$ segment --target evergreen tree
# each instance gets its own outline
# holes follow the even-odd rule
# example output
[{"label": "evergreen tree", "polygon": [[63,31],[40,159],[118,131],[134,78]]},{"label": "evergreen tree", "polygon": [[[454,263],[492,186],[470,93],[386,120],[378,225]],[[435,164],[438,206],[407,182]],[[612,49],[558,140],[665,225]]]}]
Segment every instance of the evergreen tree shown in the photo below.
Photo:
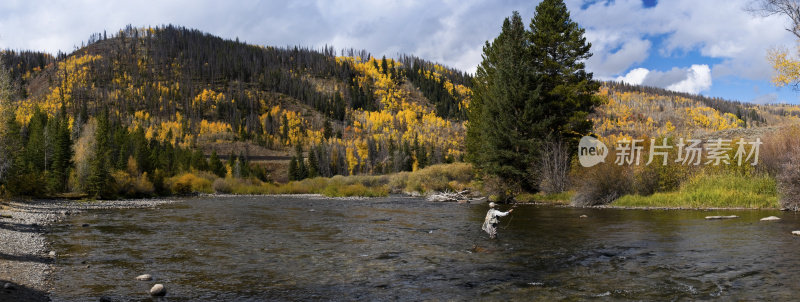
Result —
[{"label": "evergreen tree", "polygon": [[72,165],[72,155],[73,157],[72,142],[69,127],[69,121],[64,103],[62,103],[59,115],[54,119],[56,126],[52,168],[49,181],[49,190],[52,192],[65,192],[70,169]]},{"label": "evergreen tree", "polygon": [[90,170],[85,191],[89,195],[94,198],[109,198],[113,192],[111,185],[113,180],[110,175],[110,162],[109,157],[111,151],[109,147],[109,121],[107,112],[103,112],[97,119],[97,129],[95,133],[95,158],[90,161]]},{"label": "evergreen tree", "polygon": [[250,164],[249,163],[248,156],[244,156],[241,152],[236,160],[239,162],[240,168],[240,177],[248,178],[251,174]]},{"label": "evergreen tree", "polygon": [[2,136],[2,144],[1,146],[3,154],[0,178],[8,191],[12,194],[19,192],[24,181],[20,176],[24,169],[22,155],[23,143],[21,137],[21,127],[16,118],[14,110],[9,110],[3,113],[4,124]]},{"label": "evergreen tree", "polygon": [[333,133],[332,126],[329,120],[326,119],[324,123],[323,130],[323,135],[325,139],[327,139],[333,136]]},{"label": "evergreen tree", "polygon": [[307,178],[308,174],[307,168],[306,167],[302,149],[302,147],[300,144],[296,145],[296,149],[297,167],[296,180],[301,180]]},{"label": "evergreen tree", "polygon": [[569,12],[563,0],[545,0],[538,6],[530,27],[529,39],[532,56],[539,77],[537,81],[542,92],[531,117],[537,121],[534,125],[533,131],[540,134],[539,139],[552,138],[568,142],[571,146],[568,150],[574,150],[580,137],[589,133],[593,126],[587,115],[602,102],[595,94],[601,85],[592,79],[593,75],[585,71],[585,61],[591,57],[591,44],[586,42],[584,35],[585,30],[571,20]]},{"label": "evergreen tree", "polygon": [[282,118],[282,127],[281,138],[284,143],[289,139],[289,128],[288,119],[286,115],[284,114]]},{"label": "evergreen tree", "polygon": [[196,150],[192,153],[191,160],[191,167],[198,170],[203,171],[209,170],[208,169],[208,163],[201,149],[194,149]]},{"label": "evergreen tree", "polygon": [[210,171],[217,175],[219,177],[225,177],[226,172],[223,164],[219,158],[216,152],[216,150],[213,150],[211,155],[209,159],[209,167]]},{"label": "evergreen tree", "polygon": [[317,158],[316,153],[313,147],[309,148],[308,163],[308,178],[313,178],[319,176],[319,164]]},{"label": "evergreen tree", "polygon": [[45,171],[47,167],[47,140],[45,130],[48,118],[47,119],[47,114],[40,110],[38,106],[34,110],[33,115],[30,120],[27,127],[27,137],[24,150],[24,161],[27,172],[32,173],[40,173]]},{"label": "evergreen tree", "polygon": [[483,60],[477,70],[473,85],[473,98],[469,108],[469,119],[466,142],[469,160],[485,173],[498,176],[509,186],[536,191],[537,180],[530,173],[531,168],[539,159],[539,144],[548,139],[575,139],[588,133],[592,126],[586,115],[600,102],[592,95],[599,87],[592,79],[592,75],[584,71],[584,60],[590,56],[588,44],[583,36],[584,30],[571,20],[562,0],[545,0],[537,6],[535,15],[530,25],[531,31],[526,31],[520,16],[516,11],[504,21],[500,35],[491,43],[487,42],[483,50]]},{"label": "evergreen tree", "polygon": [[134,153],[134,157],[136,161],[138,167],[141,172],[152,172],[153,170],[149,155],[151,153],[144,131],[140,125],[134,130],[131,136],[131,142],[133,146]]},{"label": "evergreen tree", "polygon": [[6,68],[2,58],[0,58],[0,108],[6,109],[0,112],[3,126],[0,130],[0,184],[4,184],[8,185],[8,179],[16,175],[16,171],[13,169],[14,165],[18,165],[19,160],[16,159],[20,153],[21,146],[20,137],[20,128],[16,120],[15,114],[12,106],[11,106],[13,91],[11,79],[11,74]]},{"label": "evergreen tree", "polygon": [[297,160],[295,156],[292,156],[289,164],[288,173],[288,177],[289,181],[293,181],[298,180],[297,170],[298,170],[297,164]]},{"label": "evergreen tree", "polygon": [[383,56],[381,62],[381,73],[386,74],[387,74],[388,68],[388,66],[387,61],[385,56]]}]

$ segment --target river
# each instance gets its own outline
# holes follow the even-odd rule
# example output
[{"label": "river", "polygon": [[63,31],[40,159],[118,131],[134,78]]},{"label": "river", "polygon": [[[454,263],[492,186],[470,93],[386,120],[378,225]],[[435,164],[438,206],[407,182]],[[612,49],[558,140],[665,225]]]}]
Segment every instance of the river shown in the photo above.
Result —
[{"label": "river", "polygon": [[[245,197],[201,197],[149,209],[96,210],[74,215],[51,227],[48,237],[58,255],[51,280],[53,301],[116,300],[149,301],[148,290],[155,283],[166,284],[168,301],[220,300],[225,301],[302,300],[366,301],[383,300],[498,300],[669,300],[724,299],[787,300],[800,298],[800,238],[789,233],[800,228],[800,215],[775,211],[713,211],[590,209],[523,205],[501,220],[498,239],[492,241],[479,229],[488,208],[485,204],[430,203],[418,198],[398,196],[360,200],[345,200],[308,196],[249,196]],[[738,219],[705,221],[705,215],[739,215]],[[134,281],[135,276],[152,273],[155,281]],[[776,222],[759,222],[760,218],[772,215],[784,218]]]}]

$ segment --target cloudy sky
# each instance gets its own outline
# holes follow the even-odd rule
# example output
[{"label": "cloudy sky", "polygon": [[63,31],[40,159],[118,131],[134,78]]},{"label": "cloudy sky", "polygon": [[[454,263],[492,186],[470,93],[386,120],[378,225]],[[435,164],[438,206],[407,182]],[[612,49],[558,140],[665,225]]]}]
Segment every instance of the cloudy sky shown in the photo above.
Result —
[{"label": "cloudy sky", "polygon": [[[3,0],[0,4],[0,49],[25,49],[69,52],[95,32],[113,32],[127,25],[148,26],[175,24],[194,28],[227,38],[237,38],[254,44],[283,46],[290,45],[365,49],[376,55],[394,56],[400,53],[410,53],[473,73],[481,58],[481,47],[485,41],[493,39],[499,32],[503,19],[516,9],[528,23],[538,1],[499,0],[391,1],[356,0],[308,1],[166,1],[109,1],[105,0],[65,1]],[[758,103],[775,102],[799,103],[799,94],[787,88],[777,89],[768,83],[773,71],[766,60],[767,50],[777,48],[794,49],[796,41],[785,29],[789,21],[779,16],[756,17],[743,10],[751,0],[624,0],[608,1],[566,0],[573,19],[584,27],[594,55],[587,63],[587,68],[601,79],[613,79],[705,95]]]}]

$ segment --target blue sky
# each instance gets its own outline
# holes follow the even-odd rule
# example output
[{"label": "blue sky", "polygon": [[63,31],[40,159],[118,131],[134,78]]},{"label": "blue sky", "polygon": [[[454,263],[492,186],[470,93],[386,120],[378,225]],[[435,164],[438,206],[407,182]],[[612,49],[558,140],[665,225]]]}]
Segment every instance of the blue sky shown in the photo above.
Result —
[{"label": "blue sky", "polygon": [[[401,53],[413,54],[470,72],[474,71],[481,58],[481,46],[498,35],[503,19],[516,9],[526,21],[532,18],[537,1],[506,0],[382,1],[363,0],[267,1],[244,0],[240,1],[183,0],[177,1],[103,1],[97,0],[67,1],[5,0],[0,3],[0,48],[42,50],[54,53],[59,50],[69,52],[95,32],[115,31],[130,23],[136,26],[176,24],[199,29],[226,38],[239,38],[252,44],[285,46],[290,45],[366,49],[374,55],[391,57]],[[795,49],[797,41],[784,29],[789,21],[781,16],[759,17],[744,11],[750,0],[590,0],[566,0],[573,19],[586,29],[586,37],[593,45],[594,56],[587,62],[587,67],[599,79],[620,80],[717,97],[758,103],[775,102],[800,103],[799,93],[787,88],[777,89],[768,82],[773,72],[766,59],[767,51],[774,48]]]}]

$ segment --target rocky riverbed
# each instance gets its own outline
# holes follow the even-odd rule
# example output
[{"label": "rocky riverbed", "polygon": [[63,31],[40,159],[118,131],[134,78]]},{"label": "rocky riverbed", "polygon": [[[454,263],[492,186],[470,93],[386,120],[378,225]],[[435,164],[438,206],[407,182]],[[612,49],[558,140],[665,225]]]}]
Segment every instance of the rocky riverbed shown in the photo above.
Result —
[{"label": "rocky riverbed", "polygon": [[94,209],[131,208],[140,208],[153,207],[173,202],[174,200],[152,199],[150,200],[130,200],[96,201],[87,202],[83,201],[54,200],[40,201],[10,202],[0,204],[0,301],[49,301],[48,293],[51,289],[48,284],[48,278],[58,254],[50,250],[44,235],[48,230],[49,225],[67,216]]}]

